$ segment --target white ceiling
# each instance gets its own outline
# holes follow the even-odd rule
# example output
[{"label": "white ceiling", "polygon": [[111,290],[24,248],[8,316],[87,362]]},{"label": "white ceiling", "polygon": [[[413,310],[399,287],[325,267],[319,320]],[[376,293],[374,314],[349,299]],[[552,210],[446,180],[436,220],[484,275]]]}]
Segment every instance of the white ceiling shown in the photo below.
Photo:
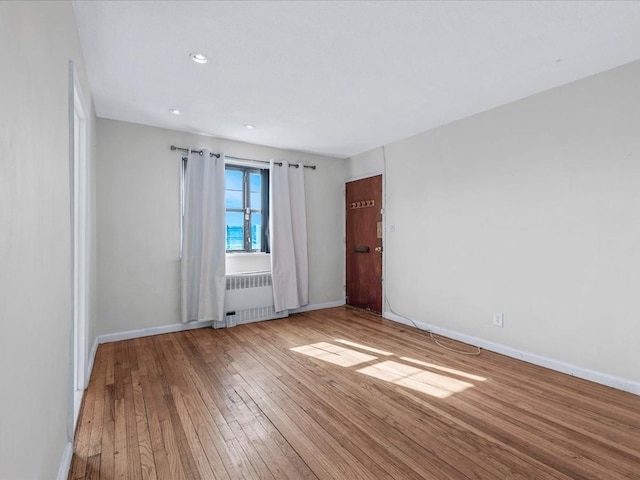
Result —
[{"label": "white ceiling", "polygon": [[[494,2],[412,1],[408,2],[328,1],[275,2],[99,1],[73,1],[97,116],[337,157],[346,157],[604,70],[640,59],[640,2]],[[210,59],[206,65],[197,65],[189,59],[190,52],[204,52]],[[182,117],[169,114],[171,107],[184,111]],[[245,129],[244,124],[255,124],[255,130]]]}]

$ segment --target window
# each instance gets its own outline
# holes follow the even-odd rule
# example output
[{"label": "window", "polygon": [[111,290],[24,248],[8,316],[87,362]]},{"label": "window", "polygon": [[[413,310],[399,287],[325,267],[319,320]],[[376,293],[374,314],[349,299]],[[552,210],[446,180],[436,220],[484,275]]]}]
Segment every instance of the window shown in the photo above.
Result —
[{"label": "window", "polygon": [[226,252],[268,252],[267,244],[268,206],[268,170],[231,165],[226,165],[225,170]]},{"label": "window", "polygon": [[[225,213],[226,221],[225,248],[227,252],[269,252],[268,230],[269,194],[269,170],[251,167],[232,165],[225,165]],[[182,250],[183,233],[185,188],[187,159],[182,157],[181,168],[181,235],[180,242]]]}]

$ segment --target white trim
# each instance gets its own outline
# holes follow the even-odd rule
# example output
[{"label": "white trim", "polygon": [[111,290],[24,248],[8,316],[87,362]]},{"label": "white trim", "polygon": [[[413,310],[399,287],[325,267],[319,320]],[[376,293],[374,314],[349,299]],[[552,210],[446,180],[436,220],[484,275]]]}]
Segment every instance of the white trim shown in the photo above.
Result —
[{"label": "white trim", "polygon": [[60,464],[59,469],[57,476],[57,480],[66,480],[68,477],[70,469],[73,453],[73,446],[72,442],[67,442],[64,449]]},{"label": "white trim", "polygon": [[270,257],[270,253],[262,252],[253,252],[240,251],[236,252],[226,252],[226,257],[261,257],[259,256],[266,257]]},{"label": "white trim", "polygon": [[89,356],[87,366],[87,371],[86,384],[88,387],[93,367],[97,350],[99,343],[98,338],[97,336],[94,340]]},{"label": "white trim", "polygon": [[245,167],[264,170],[271,170],[270,164],[268,160],[252,160],[248,159],[242,160],[231,159],[225,155],[224,160],[225,165],[229,165],[236,166]]},{"label": "white trim", "polygon": [[197,322],[180,323],[151,327],[143,329],[133,330],[108,334],[99,335],[97,339],[99,344],[131,339],[176,332],[208,327],[212,327],[212,321],[195,321]]},{"label": "white trim", "polygon": [[74,233],[74,337],[75,373],[75,390],[82,390],[86,389],[86,367],[87,359],[89,300],[88,296],[90,287],[88,281],[90,277],[89,268],[89,252],[88,248],[89,232],[88,177],[87,132],[87,117],[83,102],[78,79],[74,68],[74,156],[73,161],[74,179],[73,190],[74,218],[73,223]]},{"label": "white trim", "polygon": [[89,269],[90,250],[89,239],[90,233],[89,210],[89,173],[87,109],[85,105],[82,89],[73,61],[69,61],[70,113],[70,139],[72,143],[70,151],[70,171],[72,246],[72,288],[73,326],[71,354],[73,363],[73,384],[72,388],[73,408],[72,432],[69,432],[72,440],[78,418],[83,393],[87,385],[88,341],[88,322],[90,307],[90,273]]},{"label": "white trim", "polygon": [[395,314],[391,312],[383,312],[383,318],[394,321],[394,322],[403,324],[404,325],[416,328],[422,330],[427,330],[426,325],[424,329],[419,327],[419,322],[414,322],[404,317]]},{"label": "white trim", "polygon": [[[69,474],[73,453],[73,442],[67,442],[60,465],[57,477],[57,480],[66,480]],[[86,385],[88,386],[93,367],[98,346],[98,338],[95,338],[88,360],[86,368]],[[75,390],[73,393],[74,396],[81,394],[80,398],[80,402],[75,401],[75,397],[73,400],[74,401],[73,432],[75,432],[76,426],[79,419],[79,411],[82,399],[84,395],[84,390]]]},{"label": "white trim", "polygon": [[[92,354],[92,359],[95,355],[96,344],[100,344],[149,336],[176,332],[208,327],[212,327],[212,321],[199,321],[197,322],[180,323],[135,330],[99,335],[96,340]],[[309,311],[337,307],[346,304],[344,300],[319,304],[307,305],[294,310],[289,310],[289,313],[299,313]],[[94,364],[92,360],[90,365]]]},{"label": "white trim", "polygon": [[70,300],[72,308],[69,324],[69,388],[70,392],[68,403],[67,435],[69,442],[73,442],[74,434],[87,377],[88,320],[90,309],[90,229],[89,214],[90,210],[89,187],[90,170],[89,149],[88,110],[86,106],[82,89],[73,60],[69,60],[68,69],[68,110],[69,132],[69,184],[70,202],[69,206],[70,236]]},{"label": "white trim", "polygon": [[323,309],[332,308],[345,305],[345,300],[344,299],[332,302],[328,302],[320,304],[314,304],[306,305],[296,309],[290,309],[289,312],[290,314],[299,313],[310,311]]},{"label": "white trim", "polygon": [[[384,170],[368,173],[354,177],[352,177],[345,179],[345,184],[348,183],[380,175],[384,175]],[[384,199],[383,197],[383,201],[384,203]]]},{"label": "white trim", "polygon": [[[372,172],[355,177],[350,178],[345,180],[343,192],[343,203],[346,211],[346,184],[355,181],[381,176],[381,191],[382,203],[381,207],[382,227],[382,262],[381,266],[382,284],[381,292],[382,298],[382,302],[381,309],[383,313],[386,307],[386,286],[385,282],[386,274],[386,254],[388,241],[387,240],[386,202],[386,178],[385,169],[376,172]],[[344,287],[345,295],[347,287],[346,282],[346,254],[346,213],[343,220],[343,235],[345,252]]]},{"label": "white trim", "polygon": [[388,311],[383,314],[384,318],[415,328],[428,331],[459,341],[536,365],[551,369],[556,371],[634,394],[640,395],[640,383],[627,379],[581,367],[554,359],[527,352],[472,336],[421,322],[414,321]]}]

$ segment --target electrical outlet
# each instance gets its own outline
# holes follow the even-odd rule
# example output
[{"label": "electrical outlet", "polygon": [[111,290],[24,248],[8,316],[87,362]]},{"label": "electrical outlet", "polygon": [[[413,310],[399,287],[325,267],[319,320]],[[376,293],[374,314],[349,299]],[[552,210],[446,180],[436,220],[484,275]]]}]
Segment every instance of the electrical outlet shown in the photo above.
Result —
[{"label": "electrical outlet", "polygon": [[504,314],[500,312],[494,312],[493,317],[493,326],[500,327],[502,328],[504,325],[503,326],[504,320]]}]

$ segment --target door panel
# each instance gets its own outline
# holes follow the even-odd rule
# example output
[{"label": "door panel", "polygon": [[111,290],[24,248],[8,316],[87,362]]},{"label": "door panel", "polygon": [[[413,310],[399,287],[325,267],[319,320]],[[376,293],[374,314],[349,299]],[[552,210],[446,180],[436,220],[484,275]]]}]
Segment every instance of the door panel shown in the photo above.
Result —
[{"label": "door panel", "polygon": [[380,175],[346,183],[346,284],[347,304],[356,307],[372,311],[378,313],[382,313],[382,248],[383,244],[382,233],[382,175]]}]

